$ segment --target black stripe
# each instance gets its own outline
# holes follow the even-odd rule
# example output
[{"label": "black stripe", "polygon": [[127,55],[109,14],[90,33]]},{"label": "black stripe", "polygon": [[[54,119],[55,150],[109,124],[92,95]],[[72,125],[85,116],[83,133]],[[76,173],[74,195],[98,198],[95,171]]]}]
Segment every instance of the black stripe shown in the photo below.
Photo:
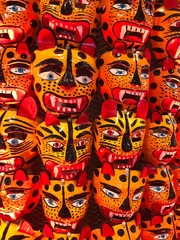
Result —
[{"label": "black stripe", "polygon": [[13,121],[17,121],[29,126],[30,128],[31,126],[34,130],[34,126],[33,126],[30,124],[22,120],[15,118],[9,118],[11,119],[6,119],[5,122],[11,122],[13,119]]},{"label": "black stripe", "polygon": [[65,138],[66,138],[66,134],[65,133],[59,126],[55,125],[52,127],[60,134]]},{"label": "black stripe", "polygon": [[53,134],[53,133],[49,128],[43,127],[41,125],[41,129],[42,129],[48,133]]},{"label": "black stripe", "polygon": [[121,127],[124,128],[124,124],[119,118],[118,121]]},{"label": "black stripe", "polygon": [[3,233],[1,240],[6,240],[6,235],[10,226],[10,223],[8,223]]}]

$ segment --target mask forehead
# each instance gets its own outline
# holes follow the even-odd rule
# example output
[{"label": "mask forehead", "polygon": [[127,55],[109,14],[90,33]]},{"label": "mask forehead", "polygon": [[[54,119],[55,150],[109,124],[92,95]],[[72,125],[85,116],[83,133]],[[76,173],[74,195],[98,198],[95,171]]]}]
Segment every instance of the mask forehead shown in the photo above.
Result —
[{"label": "mask forehead", "polygon": [[36,94],[41,104],[42,108],[46,111],[50,111],[58,115],[75,115],[79,114],[86,109],[89,103],[95,92],[96,86],[96,80],[98,75],[98,71],[95,64],[95,59],[88,55],[76,49],[68,50],[64,49],[52,48],[51,49],[39,51],[35,51],[35,60],[32,65],[32,72],[35,79],[34,84]]},{"label": "mask forehead", "polygon": [[1,21],[0,24],[0,29],[3,33],[0,38],[0,45],[4,45],[12,43],[16,43],[22,41],[27,43],[28,44],[32,44],[34,38],[39,26],[39,19],[38,0],[34,0],[24,1],[17,0],[14,4],[12,1],[5,1],[1,3],[0,10]]},{"label": "mask forehead", "polygon": [[120,54],[114,55],[112,51],[106,53],[101,56],[103,64],[100,68],[100,78],[99,82],[100,90],[102,95],[105,99],[110,98],[114,99],[118,105],[120,105],[122,109],[127,109],[128,105],[137,105],[140,100],[144,99],[146,95],[149,88],[149,65],[148,60],[144,57],[142,52],[137,52],[134,54],[130,52],[126,54]]}]

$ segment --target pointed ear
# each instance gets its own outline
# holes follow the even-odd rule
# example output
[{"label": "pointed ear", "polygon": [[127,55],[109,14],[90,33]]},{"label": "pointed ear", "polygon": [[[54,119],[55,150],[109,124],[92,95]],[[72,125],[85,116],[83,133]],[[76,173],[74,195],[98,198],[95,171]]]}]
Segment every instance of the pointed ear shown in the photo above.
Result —
[{"label": "pointed ear", "polygon": [[137,118],[141,118],[145,120],[146,120],[146,119],[148,112],[149,105],[147,101],[143,99],[139,101],[137,106],[136,115]]},{"label": "pointed ear", "polygon": [[18,231],[23,233],[27,233],[32,236],[34,235],[34,231],[32,227],[29,222],[28,222],[24,220],[23,219],[20,223],[18,230]]},{"label": "pointed ear", "polygon": [[31,120],[35,120],[36,117],[38,112],[37,105],[34,99],[30,96],[29,96],[25,98],[24,98],[22,102],[20,103],[17,113],[18,116],[21,116]]},{"label": "pointed ear", "polygon": [[81,231],[79,240],[89,239],[91,235],[91,228],[88,226],[84,226],[86,227],[83,227]]},{"label": "pointed ear", "polygon": [[48,174],[45,172],[41,172],[40,174],[41,178],[41,181],[42,185],[50,185],[50,180]]},{"label": "pointed ear", "polygon": [[43,230],[44,236],[51,239],[54,239],[53,231],[51,227],[47,224],[45,224]]},{"label": "pointed ear", "polygon": [[45,28],[45,27],[41,29],[40,30],[38,33],[37,38],[37,42],[38,50],[40,51],[51,48],[55,48],[57,44],[55,35],[53,31],[49,28]]},{"label": "pointed ear", "polygon": [[117,106],[116,102],[112,99],[110,99],[106,100],[102,105],[101,110],[101,115],[103,119],[111,118],[112,117],[116,117],[117,115]]},{"label": "pointed ear", "polygon": [[148,169],[145,165],[145,168],[144,166],[141,172],[141,176],[139,177],[143,178],[146,178],[148,175]]},{"label": "pointed ear", "polygon": [[81,51],[91,56],[91,57],[95,57],[96,51],[96,44],[94,38],[91,36],[87,36],[89,37],[85,38],[80,48]]},{"label": "pointed ear", "polygon": [[110,224],[105,222],[102,224],[101,231],[101,235],[104,237],[110,237],[114,235],[115,234],[114,230]]},{"label": "pointed ear", "polygon": [[162,115],[159,113],[161,112],[155,111],[154,110],[151,116],[151,123],[155,123],[160,124],[162,121]]},{"label": "pointed ear", "polygon": [[155,215],[157,216],[152,217],[151,221],[151,225],[154,225],[159,224],[163,222],[163,217],[159,215]]},{"label": "pointed ear", "polygon": [[172,8],[178,8],[178,0],[172,0],[174,1],[168,0],[164,0],[164,4],[166,9],[168,10]]},{"label": "pointed ear", "polygon": [[163,61],[162,66],[163,71],[167,71],[171,69],[175,69],[175,65],[173,59],[171,58],[167,58]]},{"label": "pointed ear", "polygon": [[82,112],[81,114],[76,121],[76,124],[83,125],[84,124],[88,124],[89,122],[88,116],[86,112]]},{"label": "pointed ear", "polygon": [[45,118],[45,122],[46,126],[55,125],[60,125],[60,122],[58,118],[50,112],[47,112]]},{"label": "pointed ear", "polygon": [[114,45],[113,51],[113,55],[115,55],[115,56],[119,54],[126,54],[127,52],[127,44],[122,42],[116,42]]},{"label": "pointed ear", "polygon": [[157,170],[156,169],[152,164],[148,164],[147,166],[148,170],[148,175],[152,174],[155,175],[157,174]]},{"label": "pointed ear", "polygon": [[14,174],[13,180],[20,181],[18,180],[24,181],[28,181],[28,176],[25,170],[23,169],[17,169]]},{"label": "pointed ear", "polygon": [[104,174],[107,174],[113,176],[115,175],[114,170],[114,169],[110,163],[108,162],[104,162],[102,166],[102,170],[100,171]]},{"label": "pointed ear", "polygon": [[79,187],[85,186],[87,183],[88,175],[87,177],[87,173],[88,172],[85,171],[81,172],[81,173],[77,181],[77,182],[76,186]]},{"label": "pointed ear", "polygon": [[30,54],[27,44],[21,42],[17,44],[17,49],[16,49],[18,54],[24,54],[24,53],[28,55],[30,55]]}]

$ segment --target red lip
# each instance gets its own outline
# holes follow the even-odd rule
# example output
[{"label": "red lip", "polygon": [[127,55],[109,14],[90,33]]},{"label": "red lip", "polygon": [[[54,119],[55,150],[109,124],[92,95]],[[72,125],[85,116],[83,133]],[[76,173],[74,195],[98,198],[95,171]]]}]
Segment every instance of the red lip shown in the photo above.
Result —
[{"label": "red lip", "polygon": [[58,19],[47,13],[43,15],[42,21],[44,26],[48,26],[55,31],[57,39],[65,39],[70,40],[76,42],[82,42],[83,39],[88,35],[89,35],[89,30],[90,28],[89,23],[84,20],[85,21],[67,21],[59,19]]},{"label": "red lip", "polygon": [[20,28],[15,26],[11,26],[5,25],[4,26],[0,26],[0,42],[1,44],[5,44],[17,42],[21,41],[23,37],[23,30]]},{"label": "red lip", "polygon": [[168,54],[174,59],[180,59],[180,37],[175,37],[177,38],[170,39],[168,43],[167,44],[167,48],[166,46]]},{"label": "red lip", "polygon": [[171,162],[176,153],[177,149],[173,150],[164,150],[158,149],[160,150],[156,150],[153,152],[153,156],[161,163],[161,162],[163,163],[167,163]]},{"label": "red lip", "polygon": [[0,85],[0,102],[7,103],[17,103],[22,100],[25,96],[26,95],[26,91],[18,88],[16,87],[17,88],[9,87],[1,87]]},{"label": "red lip", "polygon": [[0,156],[0,172],[11,172],[16,170],[17,169],[22,167],[24,161],[23,160],[21,157],[7,158],[1,158]]},{"label": "red lip", "polygon": [[173,98],[168,98],[164,100],[163,99],[162,105],[165,110],[173,114],[174,114],[179,110],[180,106],[180,101]]},{"label": "red lip", "polygon": [[114,24],[113,29],[114,34],[116,37],[118,39],[135,42],[139,43],[143,43],[144,44],[146,42],[150,35],[151,29],[148,27],[147,27],[140,25],[134,24],[136,23],[124,22],[125,21],[121,22],[119,21]]}]

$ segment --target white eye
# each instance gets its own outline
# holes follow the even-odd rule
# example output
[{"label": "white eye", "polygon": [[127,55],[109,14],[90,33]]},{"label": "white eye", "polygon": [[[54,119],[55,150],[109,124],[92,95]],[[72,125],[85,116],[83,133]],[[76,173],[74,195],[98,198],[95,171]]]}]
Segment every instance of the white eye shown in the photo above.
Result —
[{"label": "white eye", "polygon": [[10,72],[18,75],[22,75],[25,74],[30,73],[30,69],[28,68],[18,67],[14,67],[16,68],[12,68],[11,67]]},{"label": "white eye", "polygon": [[119,132],[116,131],[112,129],[108,129],[101,132],[103,133],[103,134],[109,137],[116,138],[120,136]]},{"label": "white eye", "polygon": [[104,187],[104,188],[101,189],[107,196],[114,199],[118,199],[119,198],[119,194],[116,193]]},{"label": "white eye", "polygon": [[15,5],[10,5],[6,7],[6,11],[12,13],[16,13],[24,11],[26,11],[26,8],[21,6],[16,5],[14,4]]},{"label": "white eye", "polygon": [[143,191],[135,195],[134,196],[132,199],[133,201],[137,201],[142,197]]},{"label": "white eye", "polygon": [[168,81],[166,81],[165,84],[169,87],[173,89],[178,89],[178,84],[174,82]]},{"label": "white eye", "polygon": [[59,149],[57,148],[62,148],[63,146],[64,145],[59,142],[55,141],[50,141],[52,142],[48,142],[48,145],[52,146],[54,148]]},{"label": "white eye", "polygon": [[171,27],[175,27],[179,29],[180,27],[180,21],[179,20],[174,22],[169,26]]},{"label": "white eye", "polygon": [[8,139],[7,142],[12,146],[16,146],[25,141],[23,140],[18,139],[14,138],[10,138],[12,139]]},{"label": "white eye", "polygon": [[157,193],[164,192],[165,191],[165,187],[161,186],[150,186],[150,190],[154,191],[155,192],[159,192]]},{"label": "white eye", "polygon": [[45,197],[44,200],[47,205],[52,208],[56,208],[58,205],[58,203],[50,198]]},{"label": "white eye", "polygon": [[154,238],[159,240],[163,240],[168,238],[169,234],[162,234],[154,236]]},{"label": "white eye", "polygon": [[92,79],[86,76],[78,76],[80,77],[76,77],[77,82],[81,83],[82,84],[86,85],[92,82]]},{"label": "white eye", "polygon": [[90,2],[87,0],[76,0],[76,3],[79,4],[86,5],[90,5]]},{"label": "white eye", "polygon": [[115,68],[110,68],[109,71],[114,75],[119,76],[123,76],[127,75],[127,71],[123,69]]},{"label": "white eye", "polygon": [[117,9],[124,10],[128,10],[132,8],[132,5],[131,4],[119,3],[118,4],[114,4],[112,7]]},{"label": "white eye", "polygon": [[158,138],[163,138],[167,137],[168,134],[167,133],[163,133],[159,132],[160,133],[152,133],[152,135]]},{"label": "white eye", "polygon": [[88,200],[82,198],[77,200],[76,200],[72,202],[72,206],[79,208],[83,206],[87,201]]},{"label": "white eye", "polygon": [[10,193],[12,194],[8,194],[7,197],[8,198],[10,198],[12,200],[18,200],[24,196],[26,194],[22,193]]},{"label": "white eye", "polygon": [[149,74],[145,73],[141,73],[143,74],[140,74],[140,77],[144,79],[148,79],[149,78]]},{"label": "white eye", "polygon": [[82,139],[78,142],[77,142],[76,146],[79,147],[86,145],[88,141],[86,139]]},{"label": "white eye", "polygon": [[60,77],[57,73],[50,71],[46,71],[48,72],[43,72],[37,75],[41,78],[47,80],[56,80]]}]

